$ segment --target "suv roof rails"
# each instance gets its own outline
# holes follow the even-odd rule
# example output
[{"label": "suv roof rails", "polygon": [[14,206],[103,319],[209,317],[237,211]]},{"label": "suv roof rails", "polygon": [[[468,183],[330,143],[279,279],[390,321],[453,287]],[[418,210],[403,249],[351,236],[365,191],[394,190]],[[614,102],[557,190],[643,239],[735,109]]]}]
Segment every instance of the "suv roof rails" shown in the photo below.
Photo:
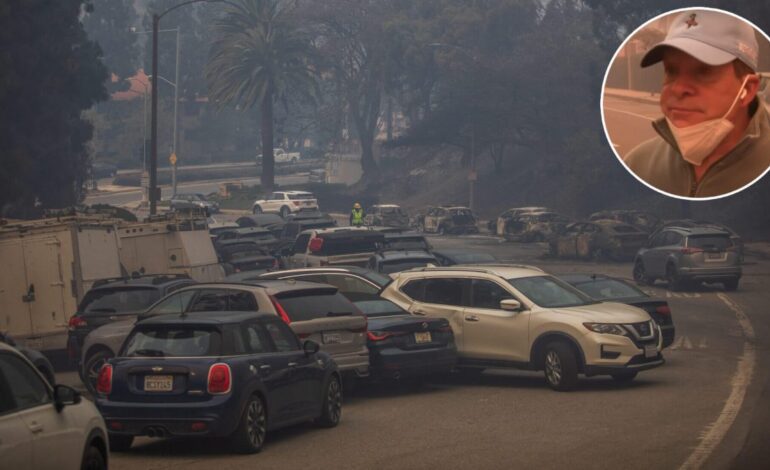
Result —
[{"label": "suv roof rails", "polygon": [[456,266],[430,267],[414,268],[408,271],[451,271],[480,272],[489,274],[498,275],[497,273],[490,269],[485,268],[482,266],[492,266],[523,269],[529,269],[545,273],[545,271],[535,266],[520,264],[508,264],[502,263],[498,264],[490,263],[476,267],[472,266]]},{"label": "suv roof rails", "polygon": [[141,274],[134,272],[129,276],[101,279],[97,280],[93,283],[92,288],[99,287],[110,283],[133,280],[153,277],[152,284],[155,285],[161,284],[168,281],[173,280],[191,279],[189,275],[184,273],[147,274]]}]

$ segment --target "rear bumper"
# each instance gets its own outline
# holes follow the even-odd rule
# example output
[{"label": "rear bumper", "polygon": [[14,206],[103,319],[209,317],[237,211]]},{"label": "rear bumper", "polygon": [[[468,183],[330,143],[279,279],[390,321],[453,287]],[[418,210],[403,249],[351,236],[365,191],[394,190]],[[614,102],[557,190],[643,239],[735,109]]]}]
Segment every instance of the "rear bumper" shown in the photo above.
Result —
[{"label": "rear bumper", "polygon": [[742,274],[742,269],[738,266],[732,267],[716,267],[712,268],[690,267],[680,267],[678,273],[680,278],[701,281],[719,281],[740,278]]},{"label": "rear bumper", "polygon": [[361,377],[369,375],[369,350],[365,347],[361,350],[350,353],[336,354],[330,354],[331,357],[337,365],[339,371],[344,374],[351,373]]},{"label": "rear bumper", "polygon": [[457,363],[457,353],[456,348],[453,344],[449,346],[437,348],[406,350],[394,347],[381,349],[372,349],[371,354],[371,373],[375,376],[385,378],[395,378],[413,376],[423,376],[450,372]]}]

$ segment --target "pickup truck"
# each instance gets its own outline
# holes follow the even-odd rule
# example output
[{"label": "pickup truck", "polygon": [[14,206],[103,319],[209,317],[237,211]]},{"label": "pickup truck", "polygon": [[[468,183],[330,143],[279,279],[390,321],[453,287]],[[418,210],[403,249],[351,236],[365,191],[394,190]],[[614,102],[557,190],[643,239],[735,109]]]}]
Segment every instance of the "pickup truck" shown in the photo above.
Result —
[{"label": "pickup truck", "polygon": [[[295,163],[299,161],[301,157],[299,152],[287,152],[281,148],[273,148],[274,159],[275,163]],[[256,158],[258,162],[262,162],[262,155],[258,154]]]}]

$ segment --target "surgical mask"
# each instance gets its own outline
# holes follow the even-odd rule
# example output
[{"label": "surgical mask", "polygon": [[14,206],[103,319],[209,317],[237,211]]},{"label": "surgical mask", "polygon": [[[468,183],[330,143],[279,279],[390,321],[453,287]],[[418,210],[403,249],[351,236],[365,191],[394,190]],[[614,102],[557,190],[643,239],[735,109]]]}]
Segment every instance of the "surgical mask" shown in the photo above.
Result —
[{"label": "surgical mask", "polygon": [[734,124],[727,117],[730,113],[739,99],[743,99],[746,95],[747,91],[744,87],[749,77],[747,75],[741,86],[741,90],[737,95],[727,112],[720,118],[706,121],[686,127],[677,127],[666,117],[667,122],[675,139],[684,160],[694,165],[699,166],[727,136],[733,130]]}]

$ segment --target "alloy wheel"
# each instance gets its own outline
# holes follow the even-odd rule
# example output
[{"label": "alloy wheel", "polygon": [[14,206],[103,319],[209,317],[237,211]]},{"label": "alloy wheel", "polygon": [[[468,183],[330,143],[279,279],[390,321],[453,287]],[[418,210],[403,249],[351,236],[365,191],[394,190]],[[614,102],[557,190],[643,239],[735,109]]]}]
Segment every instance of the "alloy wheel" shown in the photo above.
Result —
[{"label": "alloy wheel", "polygon": [[340,384],[338,380],[332,379],[329,384],[327,392],[327,400],[328,414],[331,421],[335,422],[339,422],[341,414],[342,396]]},{"label": "alloy wheel", "polygon": [[259,399],[255,399],[249,403],[249,407],[247,413],[247,431],[249,439],[253,447],[257,448],[261,447],[266,435],[266,419],[263,403]]},{"label": "alloy wheel", "polygon": [[554,384],[558,384],[561,382],[562,374],[561,362],[559,357],[556,351],[551,350],[546,354],[545,369],[545,373],[549,383]]}]

